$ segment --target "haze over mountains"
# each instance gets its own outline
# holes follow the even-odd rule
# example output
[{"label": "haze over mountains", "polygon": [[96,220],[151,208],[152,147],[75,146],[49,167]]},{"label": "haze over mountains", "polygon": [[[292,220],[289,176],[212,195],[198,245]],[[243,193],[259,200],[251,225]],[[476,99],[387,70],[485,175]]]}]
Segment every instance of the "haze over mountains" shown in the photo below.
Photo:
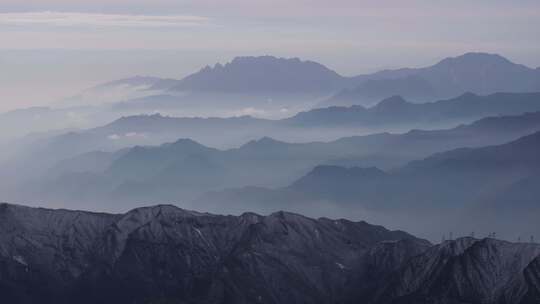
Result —
[{"label": "haze over mountains", "polygon": [[[7,128],[12,126],[18,137],[31,132],[68,128],[87,128],[102,125],[123,116],[160,113],[176,116],[226,117],[231,116],[252,115],[263,118],[288,118],[300,111],[337,105],[356,105],[371,106],[384,99],[397,95],[408,101],[415,103],[453,98],[468,92],[485,95],[501,92],[540,92],[540,70],[513,63],[498,55],[482,53],[468,53],[460,56],[445,59],[432,66],[424,68],[405,68],[349,77],[342,76],[316,62],[267,56],[253,57],[237,57],[228,63],[207,67],[180,80],[138,76],[104,83],[63,101],[53,108],[35,108],[2,114]],[[34,122],[31,124],[19,124],[20,119]]]},{"label": "haze over mountains", "polygon": [[499,93],[483,96],[476,95],[472,93],[466,93],[454,98],[424,103],[414,103],[407,101],[400,96],[393,96],[385,99],[373,106],[368,108],[358,105],[347,107],[333,107],[316,109],[299,113],[291,118],[284,120],[293,125],[310,127],[333,126],[358,126],[374,128],[381,126],[385,128],[400,127],[407,129],[416,128],[432,128],[436,126],[451,126],[472,121],[484,117],[498,115],[511,115],[537,111],[540,98],[540,93]]},{"label": "haze over mountains", "polygon": [[[150,130],[182,129],[186,126],[178,123],[179,119],[156,116],[139,117],[140,121],[127,118],[105,127],[106,132],[97,128],[92,136],[74,133],[55,139],[42,148],[43,157],[36,159],[27,158],[11,164],[10,183],[3,185],[3,198],[8,201],[29,202],[37,201],[58,206],[68,206],[85,209],[89,206],[103,210],[119,211],[149,202],[176,203],[198,210],[218,212],[222,210],[232,213],[251,211],[266,213],[284,209],[306,213],[312,216],[334,215],[340,217],[371,218],[383,224],[402,228],[432,239],[451,228],[451,222],[443,223],[426,235],[404,222],[396,220],[392,223],[374,213],[398,213],[405,209],[420,210],[424,213],[440,212],[450,205],[459,210],[482,202],[479,211],[495,204],[502,213],[504,202],[493,200],[501,195],[508,201],[522,200],[527,207],[514,209],[518,213],[527,208],[532,216],[535,192],[532,186],[539,173],[534,163],[518,164],[527,167],[527,171],[491,164],[502,171],[487,169],[486,176],[478,176],[484,169],[474,167],[476,160],[460,175],[455,171],[426,171],[412,170],[415,163],[407,164],[434,154],[458,148],[505,144],[521,137],[540,131],[540,111],[518,115],[485,118],[470,124],[448,129],[432,130],[414,130],[400,134],[385,133],[348,137],[328,142],[288,143],[266,137],[248,142],[240,147],[222,150],[208,147],[189,139],[181,139],[161,146],[125,148],[116,151],[110,146],[103,146],[96,133],[111,142],[110,134],[123,134],[125,126],[142,128],[131,129],[132,135],[125,136],[135,144]],[[513,153],[515,158],[504,160],[504,164],[530,160],[518,153],[537,153],[538,147],[531,145]],[[513,227],[506,233],[529,233],[532,227]],[[379,169],[348,169],[337,167],[324,167],[319,165],[374,167]],[[213,120],[196,120],[202,128]],[[454,187],[470,189],[458,196]],[[97,147],[107,147],[111,152],[99,151]],[[514,95],[525,99],[535,94]],[[482,228],[489,229],[493,222],[487,222]],[[239,126],[245,125],[243,119],[238,119]],[[307,208],[314,203],[318,208]],[[530,193],[524,196],[517,193]],[[238,189],[221,191],[228,188]]]},{"label": "haze over mountains", "polygon": [[[339,89],[353,88],[352,96],[347,96],[352,104],[365,104],[367,99],[375,102],[393,95],[399,95],[419,101],[425,101],[441,98],[448,98],[468,92],[485,95],[500,92],[534,92],[540,90],[540,77],[538,70],[514,63],[499,55],[482,53],[468,53],[457,57],[447,58],[429,67],[413,69],[406,68],[350,77],[344,77],[318,63],[293,59],[276,58],[271,56],[253,57],[238,57],[225,65],[217,64],[213,67],[208,67],[179,81],[169,88],[174,91],[244,93],[255,92],[272,93],[329,93]],[[341,98],[337,97],[335,101],[339,102]],[[161,88],[159,81],[156,85]]]},{"label": "haze over mountains", "polygon": [[500,55],[480,53],[467,53],[460,56],[443,59],[435,65],[423,68],[412,69],[408,68],[382,71],[372,75],[364,76],[368,80],[351,90],[345,90],[324,103],[335,105],[369,104],[375,102],[388,94],[399,95],[419,101],[428,101],[440,98],[449,98],[467,92],[485,95],[497,92],[534,92],[540,90],[540,83],[538,69],[534,69],[521,65],[513,63]]},{"label": "haze over mountains", "polygon": [[540,1],[460,1],[186,0],[77,0],[0,0],[0,110],[0,137],[0,304],[540,304],[540,38]]},{"label": "haze over mountains", "polygon": [[11,303],[210,303],[329,303],[536,304],[540,298],[540,247],[534,241],[540,230],[540,191],[540,86],[538,70],[515,64],[498,55],[468,53],[425,68],[391,70],[346,78],[316,62],[272,57],[237,57],[229,63],[205,68],[180,80],[137,76],[98,85],[56,107],[24,109],[0,114],[1,137],[0,172],[0,201],[68,209],[55,210],[0,203],[0,294]]},{"label": "haze over mountains", "polygon": [[[537,132],[506,144],[476,148],[463,148],[435,154],[424,159],[411,162],[401,168],[387,173],[375,168],[346,168],[335,166],[319,166],[287,187],[274,190],[258,188],[244,188],[211,193],[199,200],[196,205],[207,204],[214,208],[224,208],[235,210],[259,208],[267,212],[275,208],[289,208],[289,210],[301,210],[307,208],[315,202],[322,202],[345,212],[354,207],[360,214],[364,211],[387,214],[406,215],[410,219],[415,218],[414,225],[410,223],[406,230],[421,233],[418,225],[425,228],[424,219],[444,214],[444,222],[440,221],[437,227],[430,228],[430,238],[451,230],[461,233],[477,230],[487,231],[496,224],[501,234],[507,236],[532,233],[540,229],[540,224],[534,220],[540,213],[538,202],[538,192],[533,186],[540,173],[540,133]],[[381,219],[383,224],[388,225],[399,221],[398,217],[390,219]],[[453,226],[456,221],[461,222],[459,227]],[[515,218],[523,220],[516,223]]]},{"label": "haze over mountains", "polygon": [[[376,73],[348,77],[342,76],[318,63],[293,59],[278,58],[270,56],[252,57],[238,57],[225,65],[217,64],[213,67],[207,67],[174,83],[169,80],[155,83],[152,89],[167,89],[171,92],[183,92],[189,94],[176,99],[185,106],[186,102],[211,103],[216,106],[220,106],[219,98],[230,104],[242,104],[243,99],[252,99],[248,106],[265,108],[273,103],[292,108],[299,105],[314,105],[317,100],[329,95],[334,95],[318,106],[341,105],[372,105],[381,100],[395,95],[399,95],[414,102],[422,102],[450,98],[468,92],[484,95],[500,92],[535,92],[540,90],[540,75],[538,70],[514,63],[499,55],[482,53],[468,53],[457,57],[447,58],[429,67],[412,69],[408,68],[381,71]],[[149,97],[143,105],[149,107],[153,101]]]},{"label": "haze over mountains", "polygon": [[360,106],[323,108],[300,113],[290,118],[279,120],[258,119],[248,116],[225,118],[184,118],[162,116],[157,114],[153,115],[126,116],[102,126],[85,130],[75,131],[53,136],[46,136],[34,142],[27,150],[37,150],[57,161],[63,158],[72,157],[78,154],[97,150],[110,151],[135,145],[157,145],[167,142],[173,142],[180,138],[189,138],[207,145],[222,148],[238,147],[248,141],[265,137],[270,137],[285,141],[303,142],[316,141],[330,141],[341,137],[382,132],[401,132],[412,129],[425,129],[448,128],[464,123],[468,123],[486,116],[511,115],[540,111],[540,93],[498,93],[486,96],[467,94],[452,99],[420,104],[410,103],[399,97],[391,97],[370,108]]}]

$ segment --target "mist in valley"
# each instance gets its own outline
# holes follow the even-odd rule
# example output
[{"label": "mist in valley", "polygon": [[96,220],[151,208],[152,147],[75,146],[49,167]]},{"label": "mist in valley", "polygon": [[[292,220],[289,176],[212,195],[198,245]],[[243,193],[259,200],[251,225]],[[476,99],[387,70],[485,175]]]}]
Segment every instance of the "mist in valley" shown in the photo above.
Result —
[{"label": "mist in valley", "polygon": [[496,1],[472,3],[463,0],[450,4],[416,1],[406,4],[359,1],[313,1],[308,5],[300,1],[133,1],[129,6],[121,1],[8,1],[0,10],[0,195],[0,301],[12,303],[332,303],[531,304],[540,302],[540,89],[540,46],[535,29],[540,28],[538,3],[529,0],[518,5]]},{"label": "mist in valley", "polygon": [[[537,160],[500,155],[515,174],[492,172],[500,165],[496,161],[487,165],[486,174],[494,174],[491,184],[485,181],[468,190],[460,182],[482,173],[465,159],[460,177],[451,169],[430,160],[462,148],[478,149],[505,145],[540,130],[540,95],[534,92],[536,72],[512,63],[498,55],[469,53],[455,58],[443,60],[427,69],[438,71],[440,65],[476,59],[481,66],[487,61],[503,69],[517,69],[516,73],[531,83],[532,87],[523,89],[521,82],[514,92],[462,93],[455,97],[424,102],[402,98],[392,90],[374,105],[358,96],[359,104],[350,106],[339,104],[339,90],[348,90],[354,80],[369,82],[368,76],[344,77],[315,62],[273,57],[243,57],[226,64],[203,69],[180,80],[138,76],[100,84],[67,101],[74,105],[16,110],[3,113],[5,132],[2,152],[2,200],[30,205],[93,211],[124,212],[135,207],[156,204],[172,204],[189,209],[222,214],[241,214],[245,212],[269,213],[286,210],[316,217],[335,217],[367,221],[402,230],[436,241],[449,232],[462,235],[499,232],[499,236],[508,239],[531,234],[538,228],[535,221],[525,221],[517,226],[496,197],[537,177]],[[282,112],[276,117],[265,117],[254,114],[230,115],[228,111],[247,105],[268,109],[259,113]],[[514,201],[516,216],[533,214],[529,203],[511,193],[508,199]],[[294,70],[287,81],[274,81],[284,67]],[[248,91],[242,88],[242,78],[254,73],[259,76],[249,78],[254,83]],[[102,104],[82,105],[88,96],[101,96]],[[340,170],[357,170],[360,176],[334,175]],[[320,73],[304,80],[299,75],[313,70]],[[335,106],[321,107],[321,101],[336,102]],[[193,111],[202,115],[182,116],[182,111]],[[112,96],[125,96],[117,102],[106,100]],[[419,169],[417,163],[425,163],[431,170]],[[325,88],[319,85],[331,78],[332,84]],[[317,171],[325,166],[338,171]],[[228,85],[216,80],[227,76]],[[264,100],[273,95],[274,105]],[[429,185],[431,180],[441,180],[440,184]],[[294,86],[295,79],[301,79],[301,85]],[[530,170],[519,169],[522,165],[531,166]],[[316,173],[313,186],[309,181]],[[286,113],[277,109],[290,109]]]}]

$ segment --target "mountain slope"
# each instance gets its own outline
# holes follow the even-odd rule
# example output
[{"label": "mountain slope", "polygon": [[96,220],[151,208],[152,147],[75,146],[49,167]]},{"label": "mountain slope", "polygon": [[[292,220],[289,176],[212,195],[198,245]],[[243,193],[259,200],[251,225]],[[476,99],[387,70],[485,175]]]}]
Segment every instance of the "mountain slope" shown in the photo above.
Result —
[{"label": "mountain slope", "polygon": [[324,101],[321,105],[370,105],[379,100],[395,95],[399,95],[409,100],[419,102],[432,101],[439,97],[430,83],[421,77],[412,75],[401,78],[383,79],[369,79],[363,82],[359,85],[351,89],[344,89],[329,99]]},{"label": "mountain slope", "polygon": [[540,290],[535,283],[540,274],[537,265],[540,252],[540,245],[529,243],[512,243],[491,239],[463,238],[433,246],[428,242],[399,231],[393,231],[366,223],[322,218],[317,220],[286,212],[279,212],[266,216],[249,213],[238,216],[225,216],[189,211],[166,205],[140,208],[116,215],[63,210],[52,210],[0,204],[0,289],[4,301],[11,303],[117,303],[355,303],[445,303],[532,304]]},{"label": "mountain slope", "polygon": [[382,227],[360,222],[324,219],[314,220],[299,215],[281,212],[266,216],[249,213],[236,217],[198,213],[167,206],[140,208],[121,215],[96,214],[60,210],[56,211],[1,204],[0,211],[2,222],[0,256],[0,288],[3,292],[3,300],[13,303],[29,303],[37,301],[41,303],[152,303],[156,301],[170,301],[196,303],[298,303],[302,302],[325,303],[332,302],[341,296],[339,292],[343,287],[343,273],[357,263],[362,254],[381,241],[390,240],[416,240],[422,247],[430,244],[400,231],[389,231]]},{"label": "mountain slope", "polygon": [[305,127],[331,126],[335,127],[354,126],[374,127],[379,126],[402,126],[412,128],[455,125],[463,122],[467,122],[489,116],[504,115],[513,115],[540,110],[540,93],[499,93],[483,96],[468,93],[451,99],[418,104],[408,102],[398,95],[383,100],[371,107],[367,108],[357,105],[349,107],[333,107],[316,109],[299,113],[293,117],[284,120],[286,124]]},{"label": "mountain slope", "polygon": [[540,255],[528,265],[524,272],[526,281],[528,286],[526,295],[520,304],[531,303],[537,303],[540,299]]},{"label": "mountain slope", "polygon": [[[505,144],[478,148],[463,148],[435,154],[422,160],[415,161],[386,175],[382,173],[373,174],[363,183],[361,177],[352,183],[350,176],[354,171],[364,172],[359,168],[351,169],[331,170],[318,168],[291,186],[297,190],[306,193],[317,193],[341,195],[347,193],[344,200],[362,202],[377,208],[386,207],[396,209],[414,208],[441,210],[462,208],[472,203],[490,199],[493,194],[519,183],[524,179],[538,175],[540,171],[540,131]],[[532,211],[529,205],[521,206],[508,197],[509,202],[514,202],[513,208],[517,210],[527,210]],[[367,182],[371,183],[369,187],[362,187]],[[333,174],[334,171],[342,172],[338,175]],[[362,169],[368,172],[374,169]]]},{"label": "mountain slope", "polygon": [[529,265],[540,253],[540,248],[537,244],[525,243],[511,243],[490,239],[477,240],[472,238],[462,238],[455,241],[448,241],[431,248],[424,253],[412,258],[403,268],[396,272],[396,276],[388,282],[386,287],[379,291],[378,299],[372,302],[379,303],[520,303],[528,289],[524,274]]}]

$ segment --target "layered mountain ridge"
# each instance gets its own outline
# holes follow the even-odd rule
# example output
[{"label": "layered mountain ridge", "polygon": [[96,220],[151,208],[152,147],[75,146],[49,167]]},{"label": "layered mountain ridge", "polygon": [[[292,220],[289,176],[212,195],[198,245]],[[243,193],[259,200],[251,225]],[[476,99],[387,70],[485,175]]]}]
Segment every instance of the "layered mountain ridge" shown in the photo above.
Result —
[{"label": "layered mountain ridge", "polygon": [[[373,211],[372,217],[380,214],[393,215],[377,220],[387,225],[395,224],[400,216],[404,217],[407,230],[434,239],[448,229],[458,229],[460,233],[477,230],[485,231],[496,227],[507,239],[519,235],[535,234],[540,226],[534,219],[540,214],[537,183],[540,175],[540,131],[503,144],[471,148],[460,148],[438,153],[410,162],[405,166],[384,172],[372,167],[320,165],[287,186],[272,189],[247,187],[208,192],[196,200],[196,206],[211,208],[225,208],[238,211],[255,208],[270,211],[274,208],[289,208],[288,210],[309,210],[309,206],[350,215],[354,211],[360,216]],[[409,144],[416,148],[430,136],[428,131],[425,137],[417,137],[418,142],[396,142],[395,146],[388,141],[383,147],[396,149],[406,155]],[[424,229],[431,218],[440,218],[435,228]],[[456,221],[460,221],[460,226],[453,228]]]},{"label": "layered mountain ridge", "polygon": [[[247,186],[272,187],[284,187],[291,184],[319,165],[333,165],[345,167],[377,167],[383,170],[391,170],[432,154],[462,147],[476,147],[501,144],[540,130],[540,112],[513,116],[505,116],[486,118],[471,124],[443,130],[415,130],[401,134],[382,133],[363,136],[347,137],[328,142],[288,143],[266,137],[248,142],[238,148],[223,150],[208,147],[189,139],[182,139],[158,146],[138,146],[111,152],[98,152],[86,153],[58,162],[44,173],[41,179],[36,178],[36,170],[30,171],[32,178],[29,182],[22,184],[20,189],[13,188],[3,191],[7,201],[32,201],[39,200],[43,202],[72,201],[78,209],[87,203],[100,204],[101,210],[118,211],[129,204],[151,202],[188,202],[205,192]],[[376,173],[377,178],[363,178],[352,173],[349,178],[339,177],[342,198],[365,186],[354,187],[353,183],[362,180],[372,185],[374,180],[389,180]],[[531,179],[529,183],[517,184],[514,192],[531,187],[535,179]],[[71,143],[79,143],[78,148],[93,142],[82,137]],[[228,195],[210,199],[211,202],[224,201]],[[337,183],[331,182],[324,188],[316,187],[314,194]],[[47,154],[53,157],[61,155],[61,151]],[[160,120],[160,117],[147,117],[149,121]],[[73,154],[75,148],[61,150]],[[25,168],[30,168],[31,162],[24,162]],[[337,193],[339,191],[327,191],[325,195]],[[378,194],[375,201],[382,201]],[[115,126],[110,132],[118,132]],[[14,197],[6,197],[12,193]]]},{"label": "layered mountain ridge", "polygon": [[385,70],[374,73],[348,77],[342,76],[321,64],[311,61],[303,61],[297,58],[279,58],[272,56],[253,56],[237,57],[223,65],[219,63],[212,67],[208,66],[178,81],[171,90],[188,91],[216,91],[227,92],[270,91],[289,92],[330,91],[338,89],[347,89],[330,99],[337,102],[346,100],[362,104],[362,98],[379,100],[394,95],[402,95],[408,98],[416,97],[422,99],[448,97],[470,92],[481,94],[489,94],[497,92],[532,92],[540,90],[540,76],[536,70],[513,62],[497,54],[469,52],[455,57],[445,58],[431,66],[420,68],[405,68],[394,70]]}]

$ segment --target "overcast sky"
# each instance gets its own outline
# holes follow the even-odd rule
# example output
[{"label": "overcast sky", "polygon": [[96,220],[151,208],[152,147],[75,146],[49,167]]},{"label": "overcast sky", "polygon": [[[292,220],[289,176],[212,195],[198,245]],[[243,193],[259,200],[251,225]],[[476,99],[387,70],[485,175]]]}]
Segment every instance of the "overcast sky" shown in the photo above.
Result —
[{"label": "overcast sky", "polygon": [[43,105],[99,82],[139,74],[173,77],[181,77],[207,64],[226,61],[237,55],[256,55],[267,54],[316,60],[345,75],[359,74],[385,68],[428,65],[448,56],[454,56],[470,51],[482,51],[500,54],[514,61],[533,67],[540,67],[540,0],[502,1],[495,0],[483,1],[434,1],[290,0],[84,0],[0,0],[0,110],[33,105]]}]

